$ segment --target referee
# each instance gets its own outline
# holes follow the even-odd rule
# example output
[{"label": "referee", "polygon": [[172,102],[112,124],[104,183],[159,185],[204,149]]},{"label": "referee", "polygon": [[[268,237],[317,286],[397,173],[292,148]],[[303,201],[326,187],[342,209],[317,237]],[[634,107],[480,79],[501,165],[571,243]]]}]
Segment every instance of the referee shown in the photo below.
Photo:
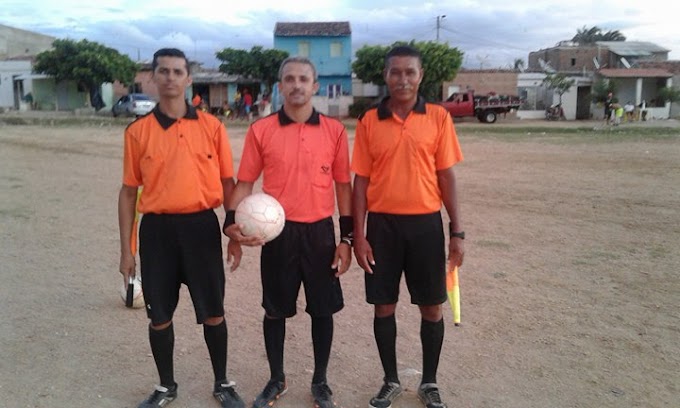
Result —
[{"label": "referee", "polygon": [[[262,305],[265,312],[263,323],[264,340],[270,371],[270,379],[252,404],[254,408],[271,407],[287,390],[283,360],[286,319],[296,314],[296,303],[300,285],[304,284],[307,313],[312,317],[312,337],[314,352],[314,373],[312,378],[311,391],[316,408],[330,408],[335,406],[326,376],[333,335],[333,314],[341,310],[344,304],[339,278],[350,266],[352,241],[351,194],[348,141],[346,130],[340,122],[319,113],[312,106],[311,99],[319,87],[315,67],[308,58],[290,57],[282,62],[279,72],[279,90],[284,99],[283,108],[276,113],[258,120],[251,125],[247,133],[238,173],[238,181],[226,216],[225,233],[230,237],[229,252],[240,255],[240,245],[260,245],[259,238],[244,238],[234,220],[234,209],[243,198],[252,192],[254,182],[263,174],[263,190],[277,199],[282,205],[286,214],[286,223],[280,236],[263,246],[261,254]],[[341,241],[336,245],[333,216],[337,194]]]},{"label": "referee", "polygon": [[160,379],[153,392],[139,407],[163,407],[176,398],[178,386],[174,379],[173,363],[174,333],[172,319],[178,302],[181,283],[187,286],[192,297],[197,323],[202,324],[215,378],[213,393],[222,408],[245,407],[226,375],[227,347],[227,327],[224,315],[225,280],[219,221],[213,209],[227,202],[234,186],[232,153],[225,128],[218,119],[189,105],[185,99],[185,91],[192,83],[187,57],[181,50],[165,48],[157,51],[152,61],[153,79],[161,100],[152,112],[129,125],[125,131],[124,146],[123,184],[120,191],[118,209],[121,248],[120,269],[125,281],[135,273],[135,260],[129,245],[131,236],[138,188],[144,186],[137,208],[143,215],[140,227],[140,257],[144,299],[149,320],[149,341]]}]

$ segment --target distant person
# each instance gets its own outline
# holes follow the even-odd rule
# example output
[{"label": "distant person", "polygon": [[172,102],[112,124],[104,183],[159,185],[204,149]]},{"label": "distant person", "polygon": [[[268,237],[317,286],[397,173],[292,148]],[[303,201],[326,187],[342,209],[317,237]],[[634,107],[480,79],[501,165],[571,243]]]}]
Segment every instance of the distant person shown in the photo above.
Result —
[{"label": "distant person", "polygon": [[625,115],[626,119],[627,122],[631,122],[635,120],[635,106],[631,101],[627,101],[627,102],[624,106]]},{"label": "distant person", "polygon": [[609,92],[606,99],[604,103],[604,120],[605,124],[609,124],[612,123],[612,106],[614,102],[613,93]]},{"label": "distant person", "polygon": [[246,88],[243,93],[243,101],[244,111],[247,118],[250,122],[252,119],[252,113],[253,97],[248,88]]},{"label": "distant person", "polygon": [[614,103],[612,108],[612,112],[614,119],[614,123],[613,121],[614,126],[619,126],[623,117],[624,111],[624,107],[617,103]]},{"label": "distant person", "polygon": [[267,116],[272,113],[271,112],[271,102],[270,95],[267,93],[263,94],[263,95],[259,104],[259,109],[258,116],[263,117]]},{"label": "distant person", "polygon": [[449,267],[461,266],[464,254],[464,238],[458,204],[457,182],[453,167],[463,158],[450,115],[442,106],[426,102],[418,92],[424,73],[421,54],[416,48],[399,45],[388,52],[384,62],[384,79],[390,94],[376,107],[371,108],[358,118],[351,168],[355,172],[353,200],[354,228],[354,250],[357,261],[365,273],[366,301],[374,306],[373,330],[384,373],[382,386],[369,403],[369,408],[388,408],[403,390],[398,375],[396,350],[397,324],[395,316],[401,279],[404,274],[412,305],[417,305],[421,316],[420,335],[423,362],[421,382],[416,394],[427,408],[444,408],[437,383],[437,371],[444,338],[444,326],[442,304],[447,299],[446,286],[447,259],[441,211],[442,202],[450,218],[448,256]]},{"label": "distant person", "polygon": [[[148,329],[149,342],[160,380],[153,392],[138,408],[164,407],[177,397],[178,385],[175,381],[173,357],[175,339],[173,323],[173,316],[178,304],[181,283],[188,287],[195,310],[196,322],[202,325],[214,376],[213,394],[223,408],[244,408],[244,403],[236,392],[234,382],[227,380],[227,327],[224,315],[225,276],[220,228],[214,208],[227,203],[234,187],[232,153],[224,125],[215,117],[190,106],[185,99],[185,90],[191,83],[190,68],[185,54],[178,49],[164,48],[155,52],[152,63],[152,79],[157,87],[160,100],[152,113],[138,119],[126,128],[124,137],[123,182],[119,195],[118,208],[121,253],[119,269],[126,283],[135,274],[136,264],[130,245],[136,206],[142,215],[139,233],[141,271],[146,312],[150,322]],[[138,189],[144,186],[137,205]]]},{"label": "distant person", "polygon": [[196,107],[200,107],[202,100],[201,96],[197,93],[195,93],[193,98],[192,101],[192,106],[198,108]]}]

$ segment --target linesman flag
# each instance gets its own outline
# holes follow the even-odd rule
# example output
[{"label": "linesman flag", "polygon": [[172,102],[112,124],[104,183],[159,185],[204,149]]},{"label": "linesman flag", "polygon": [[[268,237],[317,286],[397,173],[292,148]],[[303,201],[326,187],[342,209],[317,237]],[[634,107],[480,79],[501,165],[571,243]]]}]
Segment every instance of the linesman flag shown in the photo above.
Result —
[{"label": "linesman flag", "polygon": [[454,322],[455,326],[459,326],[461,321],[460,298],[460,292],[458,274],[458,267],[456,266],[446,274],[446,281],[447,293],[449,301],[450,302],[454,318]]}]

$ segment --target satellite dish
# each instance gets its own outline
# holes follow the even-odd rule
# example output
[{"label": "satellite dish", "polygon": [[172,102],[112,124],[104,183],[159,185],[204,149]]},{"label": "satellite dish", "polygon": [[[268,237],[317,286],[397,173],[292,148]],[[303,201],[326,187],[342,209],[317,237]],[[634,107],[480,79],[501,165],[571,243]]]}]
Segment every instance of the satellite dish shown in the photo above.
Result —
[{"label": "satellite dish", "polygon": [[593,57],[593,63],[596,69],[600,69],[600,64],[597,58],[598,57]]},{"label": "satellite dish", "polygon": [[626,57],[621,57],[620,60],[622,64],[625,68],[630,69],[631,67],[630,63],[624,58]]}]

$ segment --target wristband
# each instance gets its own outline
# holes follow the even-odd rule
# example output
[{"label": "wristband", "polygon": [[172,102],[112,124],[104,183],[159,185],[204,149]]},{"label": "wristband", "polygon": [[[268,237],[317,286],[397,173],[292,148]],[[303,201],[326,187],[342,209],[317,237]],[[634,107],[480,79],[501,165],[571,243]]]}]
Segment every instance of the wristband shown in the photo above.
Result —
[{"label": "wristband", "polygon": [[351,216],[340,216],[339,220],[340,232],[340,236],[349,238],[353,236],[353,217]]},{"label": "wristband", "polygon": [[349,245],[350,247],[353,246],[353,216],[340,216],[339,221],[341,241]]},{"label": "wristband", "polygon": [[465,239],[465,232],[463,231],[454,231],[452,225],[452,223],[449,223],[449,232],[450,238],[456,238]]},{"label": "wristband", "polygon": [[227,210],[223,226],[223,232],[228,227],[231,225],[235,224],[235,210]]}]

